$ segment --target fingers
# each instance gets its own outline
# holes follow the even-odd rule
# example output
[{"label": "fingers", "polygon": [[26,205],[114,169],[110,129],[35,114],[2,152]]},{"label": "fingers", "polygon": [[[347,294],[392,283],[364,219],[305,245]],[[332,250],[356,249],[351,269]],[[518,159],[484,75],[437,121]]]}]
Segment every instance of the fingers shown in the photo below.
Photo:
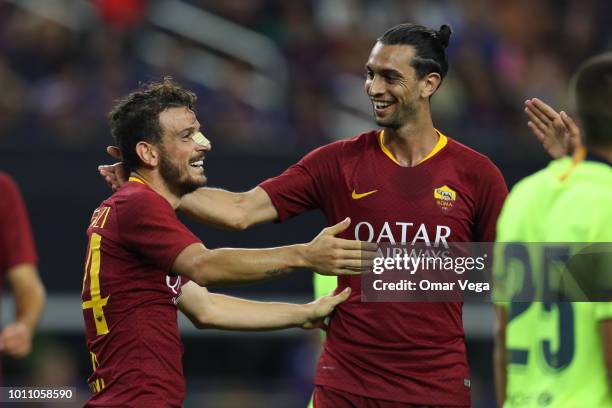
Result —
[{"label": "fingers", "polygon": [[562,111],[560,116],[563,123],[568,130],[570,134],[570,138],[580,138],[580,131],[578,127],[572,118],[563,111]]},{"label": "fingers", "polygon": [[350,297],[351,289],[350,287],[346,287],[345,289],[336,295],[333,295],[333,291],[329,296],[333,307],[345,301]]},{"label": "fingers", "polygon": [[540,130],[544,132],[548,130],[551,122],[551,120],[547,118],[544,114],[536,109],[533,109],[529,107],[526,107],[525,110],[529,118]]},{"label": "fingers", "polygon": [[328,227],[323,230],[324,235],[336,235],[346,230],[350,225],[351,221],[349,217],[347,217],[342,221],[332,226]]},{"label": "fingers", "polygon": [[376,252],[378,249],[378,244],[364,241],[352,240],[345,239],[339,238],[335,238],[331,243],[333,245],[337,245],[338,248],[346,250],[358,250],[366,252]]},{"label": "fingers", "polygon": [[373,251],[349,250],[342,250],[338,252],[338,258],[343,259],[359,260],[370,261],[376,258],[378,254],[377,252]]},{"label": "fingers", "polygon": [[559,117],[559,113],[558,113],[550,106],[541,100],[537,98],[533,98],[525,103],[533,107],[542,114],[547,118],[552,121],[556,118]]},{"label": "fingers", "polygon": [[108,146],[106,149],[107,153],[112,157],[120,161],[122,161],[123,160],[121,152],[119,148],[115,146]]},{"label": "fingers", "polygon": [[370,269],[373,265],[373,260],[351,259],[344,259],[339,262],[341,268],[346,268],[351,269],[356,271],[361,270],[366,270]]},{"label": "fingers", "polygon": [[546,135],[531,121],[530,120],[527,124],[538,140],[542,143],[545,141],[546,137]]}]

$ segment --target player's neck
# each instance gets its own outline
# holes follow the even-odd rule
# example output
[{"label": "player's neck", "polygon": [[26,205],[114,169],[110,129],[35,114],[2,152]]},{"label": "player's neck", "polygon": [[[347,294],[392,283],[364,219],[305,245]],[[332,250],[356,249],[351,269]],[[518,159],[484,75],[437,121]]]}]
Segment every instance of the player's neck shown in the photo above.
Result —
[{"label": "player's neck", "polygon": [[426,117],[406,124],[398,129],[385,128],[383,142],[402,166],[409,167],[415,166],[423,160],[434,148],[438,142],[439,136],[434,127],[430,115]]},{"label": "player's neck", "polygon": [[158,171],[154,170],[139,169],[138,171],[133,171],[130,176],[130,178],[134,177],[140,180],[157,193],[167,200],[174,209],[178,208],[180,201],[180,197],[172,193]]}]

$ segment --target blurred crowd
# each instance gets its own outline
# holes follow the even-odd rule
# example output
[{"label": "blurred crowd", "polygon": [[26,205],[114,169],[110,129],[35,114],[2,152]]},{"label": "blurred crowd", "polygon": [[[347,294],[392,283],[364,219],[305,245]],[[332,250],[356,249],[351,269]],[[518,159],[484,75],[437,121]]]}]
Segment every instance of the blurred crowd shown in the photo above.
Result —
[{"label": "blurred crowd", "polygon": [[[229,68],[211,72],[207,84],[184,77],[191,52],[208,46],[167,32],[174,40],[171,55],[155,65],[142,56],[143,39],[154,28],[149,16],[151,7],[165,0],[93,0],[67,11],[71,2],[43,2],[39,9],[24,8],[19,1],[0,1],[0,148],[87,149],[108,145],[110,138],[105,115],[114,99],[140,82],[171,75],[200,94],[198,113],[205,132],[222,151],[263,152],[294,155],[335,139],[347,137],[367,125],[373,128],[362,84],[364,65],[374,40],[387,28],[399,22],[412,21],[437,29],[443,23],[450,23],[454,32],[449,45],[450,74],[433,100],[435,124],[446,133],[495,157],[541,153],[530,140],[522,111],[522,101],[528,97],[539,96],[556,107],[567,108],[569,75],[582,59],[612,46],[611,4],[606,0],[467,0],[463,1],[399,0],[290,0],[192,0],[183,2],[267,37],[277,47],[287,64],[288,79],[281,81],[281,101],[269,109],[246,103],[254,89],[245,86],[245,73],[252,69],[247,62],[224,56]],[[363,119],[341,127],[343,117]],[[275,80],[273,70],[265,74]],[[221,55],[223,50],[208,50]]]}]

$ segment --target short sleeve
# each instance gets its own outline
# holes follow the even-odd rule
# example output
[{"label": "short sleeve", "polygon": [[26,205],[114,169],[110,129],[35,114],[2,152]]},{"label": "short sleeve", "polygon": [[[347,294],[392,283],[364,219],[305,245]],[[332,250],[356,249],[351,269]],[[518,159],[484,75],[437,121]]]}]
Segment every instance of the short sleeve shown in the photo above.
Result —
[{"label": "short sleeve", "polygon": [[498,168],[491,162],[487,160],[488,164],[482,171],[479,186],[476,220],[474,234],[474,241],[479,242],[494,242],[496,238],[496,230],[497,222],[505,200],[508,194],[508,190],[503,176]]},{"label": "short sleeve", "polygon": [[335,164],[334,155],[335,147],[333,144],[316,149],[286,170],[280,175],[266,180],[259,185],[269,196],[279,215],[277,221],[282,222],[294,216],[310,210],[322,207],[323,203],[324,189],[333,183],[334,175],[333,168]]},{"label": "short sleeve", "polygon": [[37,263],[37,256],[29,219],[25,205],[16,183],[9,176],[0,174],[0,273],[4,273],[9,269],[20,264],[27,263]]},{"label": "short sleeve", "polygon": [[188,245],[202,242],[179,221],[174,211],[168,202],[154,192],[145,191],[138,194],[131,195],[128,199],[118,204],[116,209],[119,235],[120,240],[131,250],[139,254],[146,260],[157,265],[169,273],[176,258]]}]

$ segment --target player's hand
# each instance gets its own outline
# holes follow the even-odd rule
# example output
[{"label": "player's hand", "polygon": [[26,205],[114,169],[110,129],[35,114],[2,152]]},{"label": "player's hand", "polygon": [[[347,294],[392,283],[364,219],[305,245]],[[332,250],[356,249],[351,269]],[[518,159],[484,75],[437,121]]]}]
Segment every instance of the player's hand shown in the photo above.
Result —
[{"label": "player's hand", "polygon": [[126,170],[121,161],[122,159],[120,149],[114,146],[108,146],[106,150],[109,155],[116,159],[120,161],[112,165],[102,165],[97,167],[100,173],[104,178],[108,185],[115,191],[127,182],[129,175]]},{"label": "player's hand", "polygon": [[322,275],[352,275],[359,274],[372,266],[373,260],[376,256],[378,247],[376,244],[362,241],[342,239],[334,236],[349,228],[351,218],[348,218],[333,226],[323,229],[306,247],[304,256],[306,263],[305,267],[309,268]]},{"label": "player's hand", "polygon": [[309,310],[307,320],[302,325],[302,329],[321,329],[326,330],[327,326],[325,322],[326,317],[332,313],[337,305],[343,302],[349,298],[351,291],[350,287],[348,287],[334,297],[333,292],[326,296],[324,296],[306,305]]},{"label": "player's hand", "polygon": [[17,322],[5,327],[0,336],[0,351],[7,355],[18,358],[22,358],[26,356],[30,353],[32,346],[32,333],[25,323]]},{"label": "player's hand", "polygon": [[563,111],[559,113],[538,98],[533,98],[525,102],[525,113],[529,116],[528,126],[536,137],[542,144],[545,150],[554,158],[559,158],[572,153],[578,148],[582,146],[581,141],[580,131],[570,116]]}]

